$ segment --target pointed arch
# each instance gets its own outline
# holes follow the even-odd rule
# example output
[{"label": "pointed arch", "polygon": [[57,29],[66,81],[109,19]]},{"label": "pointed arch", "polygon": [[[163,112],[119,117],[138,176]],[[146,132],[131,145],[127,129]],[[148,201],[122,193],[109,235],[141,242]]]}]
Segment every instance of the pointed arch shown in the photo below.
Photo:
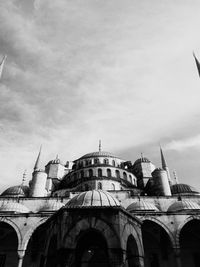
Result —
[{"label": "pointed arch", "polygon": [[20,230],[18,226],[11,220],[4,217],[1,217],[0,220],[0,222],[4,222],[10,225],[15,231],[17,235],[18,241],[18,250],[20,250],[22,242],[22,235]]}]

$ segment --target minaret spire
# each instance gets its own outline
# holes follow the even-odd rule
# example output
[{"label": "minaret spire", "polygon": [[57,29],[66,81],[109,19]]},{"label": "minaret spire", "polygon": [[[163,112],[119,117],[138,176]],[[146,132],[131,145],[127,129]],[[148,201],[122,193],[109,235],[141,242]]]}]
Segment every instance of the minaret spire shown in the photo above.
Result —
[{"label": "minaret spire", "polygon": [[160,146],[161,161],[162,169],[164,169],[167,173],[169,182],[171,183],[171,179],[169,169],[167,163],[165,159],[161,145]]},{"label": "minaret spire", "polygon": [[99,152],[101,152],[101,140],[99,140]]},{"label": "minaret spire", "polygon": [[196,66],[198,71],[199,77],[200,75],[200,63],[196,56],[194,52],[193,51],[193,56],[195,60]]},{"label": "minaret spire", "polygon": [[0,80],[3,72],[3,68],[7,57],[5,54],[0,64]]},{"label": "minaret spire", "polygon": [[36,160],[34,168],[34,171],[36,171],[40,169],[41,161],[40,157],[41,159],[41,154],[42,146],[41,144],[40,148],[37,159]]}]

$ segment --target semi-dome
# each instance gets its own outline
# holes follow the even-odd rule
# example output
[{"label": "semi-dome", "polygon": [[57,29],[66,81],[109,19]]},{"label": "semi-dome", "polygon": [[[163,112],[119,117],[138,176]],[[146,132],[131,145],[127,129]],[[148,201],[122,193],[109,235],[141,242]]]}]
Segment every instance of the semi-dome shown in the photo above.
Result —
[{"label": "semi-dome", "polygon": [[97,152],[93,152],[83,155],[80,159],[79,157],[79,161],[81,159],[89,158],[98,157],[105,157],[120,158],[116,156],[109,152],[102,151],[98,151]]},{"label": "semi-dome", "polygon": [[41,212],[45,212],[56,211],[63,207],[64,205],[62,202],[58,201],[52,201],[54,202],[50,201],[52,202],[46,202],[44,206],[41,207],[39,211]]},{"label": "semi-dome", "polygon": [[153,204],[147,201],[140,199],[142,200],[139,200],[130,204],[127,208],[127,211],[131,212],[138,211],[159,211],[157,207]]},{"label": "semi-dome", "polygon": [[30,211],[27,207],[22,204],[15,202],[4,202],[0,207],[0,212],[7,212],[22,213],[29,213]]},{"label": "semi-dome", "polygon": [[100,190],[93,190],[89,191],[86,191],[79,194],[71,199],[66,205],[67,208],[86,207],[109,207],[120,206],[120,204],[118,200],[110,194],[107,192]]},{"label": "semi-dome", "polygon": [[199,191],[195,188],[187,184],[179,183],[180,184],[175,184],[171,186],[171,191],[172,195],[181,194],[199,194]]},{"label": "semi-dome", "polygon": [[200,206],[195,202],[190,200],[179,200],[175,202],[169,206],[168,211],[169,212],[175,212],[185,210],[200,210]]},{"label": "semi-dome", "polygon": [[27,197],[29,193],[29,187],[27,186],[20,185],[16,186],[13,186],[6,189],[1,195],[1,196],[8,197]]},{"label": "semi-dome", "polygon": [[134,163],[134,165],[142,163],[151,163],[151,162],[148,158],[144,157],[137,159]]}]

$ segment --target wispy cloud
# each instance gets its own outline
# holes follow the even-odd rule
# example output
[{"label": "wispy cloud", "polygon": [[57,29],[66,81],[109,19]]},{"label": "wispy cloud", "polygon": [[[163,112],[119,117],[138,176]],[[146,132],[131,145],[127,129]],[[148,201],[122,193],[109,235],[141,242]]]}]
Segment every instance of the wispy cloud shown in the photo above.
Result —
[{"label": "wispy cloud", "polygon": [[183,151],[189,149],[199,149],[200,151],[200,134],[195,136],[194,136],[187,138],[186,138],[179,140],[174,140],[169,143],[165,145],[165,149],[168,150],[172,150]]}]

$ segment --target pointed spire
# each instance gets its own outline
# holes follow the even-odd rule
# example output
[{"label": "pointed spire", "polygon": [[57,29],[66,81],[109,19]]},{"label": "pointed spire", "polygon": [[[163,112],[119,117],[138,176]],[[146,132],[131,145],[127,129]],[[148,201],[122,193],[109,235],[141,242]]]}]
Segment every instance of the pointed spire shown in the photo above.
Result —
[{"label": "pointed spire", "polygon": [[195,61],[198,72],[198,73],[200,77],[200,63],[196,57],[194,51],[193,54]]},{"label": "pointed spire", "polygon": [[144,157],[142,151],[141,154],[141,159],[142,161]]},{"label": "pointed spire", "polygon": [[101,140],[99,140],[99,152],[101,152]]},{"label": "pointed spire", "polygon": [[40,169],[40,167],[41,161],[40,163],[41,159],[40,160],[41,154],[42,146],[41,144],[40,148],[37,159],[36,160],[34,168],[34,171],[36,171]]},{"label": "pointed spire", "polygon": [[161,160],[161,164],[163,169],[166,170],[167,166],[168,167],[166,162],[162,149],[160,144],[160,148]]},{"label": "pointed spire", "polygon": [[0,64],[0,79],[1,79],[3,71],[3,68],[7,57],[5,54]]},{"label": "pointed spire", "polygon": [[162,169],[163,169],[167,172],[169,183],[171,183],[171,179],[169,169],[167,163],[165,159],[161,145],[160,146],[161,161]]}]

